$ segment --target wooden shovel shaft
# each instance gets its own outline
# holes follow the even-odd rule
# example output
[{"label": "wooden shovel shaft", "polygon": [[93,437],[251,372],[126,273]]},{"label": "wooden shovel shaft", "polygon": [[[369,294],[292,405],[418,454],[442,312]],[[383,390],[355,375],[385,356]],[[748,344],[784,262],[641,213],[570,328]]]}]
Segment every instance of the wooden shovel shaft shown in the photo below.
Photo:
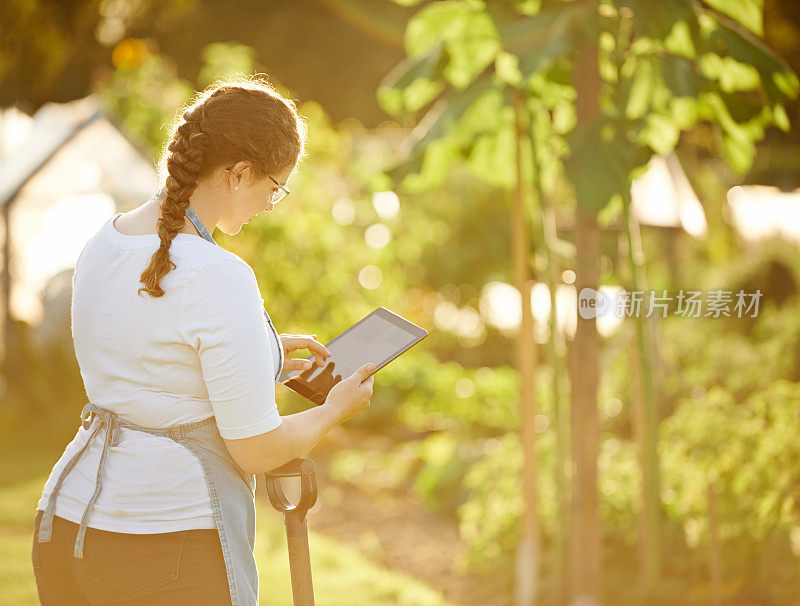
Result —
[{"label": "wooden shovel shaft", "polygon": [[307,528],[305,516],[301,519],[290,514],[285,516],[292,589],[294,606],[314,606],[314,599]]},{"label": "wooden shovel shaft", "polygon": [[[298,458],[266,474],[266,489],[268,498],[273,507],[284,514],[286,528],[293,599],[294,606],[314,606],[314,600],[306,519],[306,513],[315,504],[317,497],[316,479],[313,462],[309,459]],[[301,482],[301,494],[298,502],[294,505],[287,499],[279,483],[282,477],[299,477]]]}]

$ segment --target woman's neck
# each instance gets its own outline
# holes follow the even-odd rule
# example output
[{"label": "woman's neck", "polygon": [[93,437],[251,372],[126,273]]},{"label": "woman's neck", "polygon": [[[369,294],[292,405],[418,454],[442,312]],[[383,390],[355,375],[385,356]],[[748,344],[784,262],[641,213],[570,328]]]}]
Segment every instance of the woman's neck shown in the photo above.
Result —
[{"label": "woman's neck", "polygon": [[[193,194],[190,204],[200,220],[211,234],[217,222],[211,223],[212,219],[209,218],[209,214],[205,208],[206,205]],[[154,216],[153,225],[157,226],[156,220],[161,215],[161,204],[166,195],[166,187],[162,187],[144,206],[151,206],[149,214]],[[203,237],[187,217],[183,228],[177,233],[186,233]]]}]

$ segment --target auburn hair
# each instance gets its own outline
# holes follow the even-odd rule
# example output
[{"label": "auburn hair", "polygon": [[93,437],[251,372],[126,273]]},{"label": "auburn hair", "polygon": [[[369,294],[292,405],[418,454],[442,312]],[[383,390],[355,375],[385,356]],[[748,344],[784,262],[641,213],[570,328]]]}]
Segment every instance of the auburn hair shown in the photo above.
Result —
[{"label": "auburn hair", "polygon": [[285,98],[262,76],[240,76],[232,79],[217,80],[196,96],[177,113],[159,162],[159,170],[164,187],[157,228],[161,243],[141,276],[142,287],[137,292],[144,291],[154,297],[164,296],[160,281],[176,265],[171,261],[169,252],[173,238],[184,227],[186,219],[185,211],[200,179],[207,177],[220,168],[232,165],[239,161],[250,161],[252,178],[258,180],[294,167],[305,155],[307,126],[292,100]]}]

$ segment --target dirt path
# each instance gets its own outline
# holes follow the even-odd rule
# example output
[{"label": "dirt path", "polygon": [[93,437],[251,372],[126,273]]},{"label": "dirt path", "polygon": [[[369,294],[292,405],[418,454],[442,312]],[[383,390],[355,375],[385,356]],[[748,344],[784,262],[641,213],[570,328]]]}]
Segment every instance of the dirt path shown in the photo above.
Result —
[{"label": "dirt path", "polygon": [[[428,512],[405,496],[385,490],[368,491],[332,480],[329,471],[330,455],[343,447],[362,442],[357,439],[353,431],[339,427],[329,433],[310,455],[314,461],[318,480],[319,496],[317,503],[308,514],[309,527],[357,549],[374,561],[423,581],[439,591],[454,605],[473,606],[505,606],[511,603],[511,587],[498,587],[498,579],[457,572],[454,565],[455,557],[462,547],[456,521],[450,518]],[[293,502],[296,498],[287,485],[287,495]]]}]

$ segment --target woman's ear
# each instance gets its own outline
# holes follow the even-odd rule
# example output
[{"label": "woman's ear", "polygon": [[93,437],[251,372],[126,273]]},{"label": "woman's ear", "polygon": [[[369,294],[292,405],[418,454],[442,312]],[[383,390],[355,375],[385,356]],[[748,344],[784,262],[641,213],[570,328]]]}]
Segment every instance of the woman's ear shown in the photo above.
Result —
[{"label": "woman's ear", "polygon": [[229,171],[227,171],[229,188],[235,191],[249,179],[249,175],[251,171],[251,163],[248,161],[239,161],[233,165]]}]

